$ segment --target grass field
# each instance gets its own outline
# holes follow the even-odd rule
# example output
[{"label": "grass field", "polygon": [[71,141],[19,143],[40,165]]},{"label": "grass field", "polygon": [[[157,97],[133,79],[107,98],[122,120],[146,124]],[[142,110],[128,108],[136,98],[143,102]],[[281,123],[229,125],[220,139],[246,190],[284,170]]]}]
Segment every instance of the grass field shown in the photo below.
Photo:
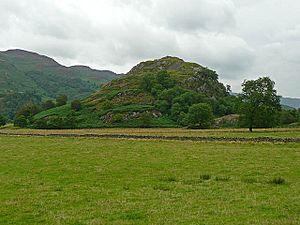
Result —
[{"label": "grass field", "polygon": [[[15,137],[0,136],[0,224],[173,224],[300,224],[300,143],[285,144],[257,143],[239,143],[164,141],[125,140],[86,138]],[[283,181],[273,179],[282,177]]]},{"label": "grass field", "polygon": [[287,128],[265,129],[254,129],[254,132],[250,133],[247,129],[218,129],[196,130],[180,128],[113,128],[91,129],[54,130],[23,129],[8,128],[1,128],[0,132],[3,132],[19,134],[76,134],[117,134],[138,135],[142,135],[175,136],[183,136],[216,137],[263,137],[286,138],[300,138],[300,128]]}]

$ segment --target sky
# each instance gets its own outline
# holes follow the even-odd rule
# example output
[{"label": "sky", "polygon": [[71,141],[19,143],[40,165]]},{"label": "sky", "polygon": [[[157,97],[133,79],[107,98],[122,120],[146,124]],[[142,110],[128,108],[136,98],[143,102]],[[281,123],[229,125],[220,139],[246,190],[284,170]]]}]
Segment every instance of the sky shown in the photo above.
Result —
[{"label": "sky", "polygon": [[176,56],[187,61],[192,61],[217,71],[222,82],[232,86],[233,91],[237,92],[241,91],[241,84],[244,80],[255,79],[262,76],[268,76],[276,82],[276,88],[281,96],[300,97],[300,0],[294,0],[123,0],[0,0],[0,51],[18,48],[37,52],[53,58],[63,65],[84,64],[96,69],[107,69],[120,73],[126,73],[135,65],[142,61],[160,58],[167,55]]}]

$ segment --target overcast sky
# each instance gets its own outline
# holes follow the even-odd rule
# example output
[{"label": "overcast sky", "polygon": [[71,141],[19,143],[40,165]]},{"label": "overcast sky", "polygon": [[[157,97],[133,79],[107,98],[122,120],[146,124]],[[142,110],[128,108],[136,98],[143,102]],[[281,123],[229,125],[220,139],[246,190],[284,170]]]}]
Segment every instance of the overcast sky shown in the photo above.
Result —
[{"label": "overcast sky", "polygon": [[141,61],[158,58],[168,55],[177,56],[188,61],[192,61],[216,70],[220,77],[221,81],[232,86],[234,91],[239,91],[241,82],[246,79],[251,79],[267,75],[276,81],[276,87],[279,93],[285,96],[300,97],[300,0],[294,0],[125,0],[0,0],[0,50],[6,50],[12,48],[19,48],[33,51],[50,56],[60,63],[66,65],[82,64],[99,69],[108,69],[118,72],[126,72],[133,66]]}]

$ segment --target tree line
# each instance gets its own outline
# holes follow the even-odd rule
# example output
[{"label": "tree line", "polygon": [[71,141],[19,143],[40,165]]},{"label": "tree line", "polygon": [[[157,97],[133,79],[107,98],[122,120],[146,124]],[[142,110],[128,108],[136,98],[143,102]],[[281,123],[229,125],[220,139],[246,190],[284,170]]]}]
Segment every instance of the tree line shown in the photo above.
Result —
[{"label": "tree line", "polygon": [[[143,91],[151,94],[155,100],[154,105],[159,111],[170,118],[178,124],[190,128],[210,128],[214,123],[214,119],[225,115],[236,114],[240,114],[239,123],[239,127],[248,127],[251,132],[255,128],[269,128],[279,126],[283,126],[294,123],[300,122],[300,110],[292,109],[282,109],[280,103],[280,99],[275,88],[275,82],[268,77],[262,77],[255,80],[244,81],[242,85],[242,92],[237,96],[233,96],[229,94],[230,88],[221,93],[219,93],[217,98],[206,95],[190,89],[185,89],[176,85],[176,82],[166,71],[162,71],[157,74],[142,77],[140,83],[140,87]],[[51,100],[47,100],[39,104],[30,102],[20,107],[16,114],[14,121],[15,126],[26,127],[29,125],[36,128],[72,128],[76,127],[75,117],[72,112],[80,111],[82,107],[81,103],[78,99],[71,102],[72,114],[65,116],[53,116],[45,120],[34,120],[33,116],[42,111],[48,110],[57,107],[66,105],[68,101],[67,95],[61,95],[56,98],[55,102]],[[7,120],[0,114],[0,126],[6,124]],[[110,105],[107,99],[103,107],[108,108]],[[146,123],[151,120],[146,115],[143,119]]]}]

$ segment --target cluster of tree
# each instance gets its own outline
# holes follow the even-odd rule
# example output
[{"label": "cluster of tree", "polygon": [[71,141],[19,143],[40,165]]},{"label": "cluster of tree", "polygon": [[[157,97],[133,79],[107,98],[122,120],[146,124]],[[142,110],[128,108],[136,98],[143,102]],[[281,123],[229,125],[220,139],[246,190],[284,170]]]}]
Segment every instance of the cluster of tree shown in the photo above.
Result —
[{"label": "cluster of tree", "polygon": [[54,98],[63,92],[69,96],[78,96],[78,93],[85,93],[87,94],[94,90],[98,88],[96,84],[90,82],[84,81],[79,78],[76,78],[68,76],[61,76],[54,73],[55,74],[41,72],[37,71],[30,71],[26,73],[26,76],[31,79],[38,88],[37,89],[38,93],[40,93],[40,95],[45,95],[51,98]]},{"label": "cluster of tree", "polygon": [[230,114],[236,112],[237,107],[236,104],[235,97],[227,95],[218,98],[207,95],[199,91],[197,92],[193,90],[182,88],[176,85],[176,82],[165,70],[155,75],[150,74],[142,77],[140,85],[142,90],[151,94],[155,100],[155,107],[164,114],[168,116],[179,124],[191,127],[208,128],[213,122],[214,115],[219,116]]},{"label": "cluster of tree", "polygon": [[[204,84],[200,86],[197,82],[189,84],[195,88],[184,89],[176,86],[176,82],[167,72],[163,71],[155,75],[149,75],[142,78],[141,83],[141,88],[152,95],[155,100],[155,106],[163,113],[167,115],[179,124],[186,126],[204,128],[210,127],[213,122],[214,116],[217,117],[237,113],[241,115],[239,127],[248,127],[252,133],[253,128],[269,128],[281,125],[285,125],[293,123],[300,122],[300,110],[289,110],[281,109],[280,99],[275,88],[275,82],[268,77],[262,77],[256,80],[245,81],[242,85],[242,93],[237,96],[229,96],[230,87],[227,87],[227,94],[224,94],[222,87],[218,88],[217,96],[213,96],[213,92],[204,93],[202,89],[209,86],[207,83],[216,83],[217,75],[212,72],[203,74],[210,79],[204,79],[202,75],[198,75],[192,80],[205,80]],[[211,85],[216,87],[218,85]]]},{"label": "cluster of tree", "polygon": [[299,122],[300,124],[300,109],[296,110],[297,109],[282,109],[280,113],[279,122],[280,120],[280,125],[284,125],[282,126],[293,124]]},{"label": "cluster of tree", "polygon": [[[52,100],[48,100],[39,104],[36,104],[31,102],[27,103],[20,107],[16,114],[14,121],[14,125],[21,127],[26,127],[30,126],[36,128],[47,128],[51,129],[58,128],[69,128],[74,127],[74,115],[69,115],[65,117],[55,116],[38,120],[33,119],[34,115],[42,111],[48,110],[52,108],[62,106],[67,104],[68,99],[66,95],[61,95],[56,98],[55,104]],[[71,107],[73,111],[78,111],[82,108],[81,103],[78,99],[71,102]]]},{"label": "cluster of tree", "polygon": [[10,93],[2,94],[2,96],[0,96],[0,114],[3,114],[9,120],[13,120],[16,114],[17,110],[25,104],[29,102],[31,102],[35,104],[40,104],[42,100],[40,96],[33,92],[19,92],[17,93]]}]

